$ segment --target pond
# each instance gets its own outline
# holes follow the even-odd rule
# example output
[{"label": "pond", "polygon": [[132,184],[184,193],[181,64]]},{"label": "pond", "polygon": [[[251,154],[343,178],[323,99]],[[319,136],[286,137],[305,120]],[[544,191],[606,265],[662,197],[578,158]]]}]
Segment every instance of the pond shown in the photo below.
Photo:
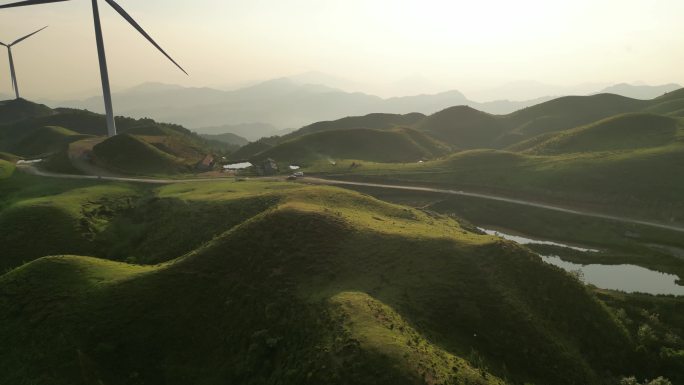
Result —
[{"label": "pond", "polygon": [[[542,261],[557,266],[567,271],[581,271],[585,282],[603,289],[616,290],[631,293],[643,293],[655,295],[671,295],[684,296],[684,287],[677,284],[677,276],[658,272],[634,265],[604,265],[596,264],[582,265],[564,261],[560,257],[551,255],[542,255]],[[565,247],[584,252],[596,252],[597,250],[576,247],[554,242],[543,241],[507,234],[492,230],[480,229],[490,235],[495,235],[522,244],[544,244]]]},{"label": "pond", "polygon": [[493,230],[490,230],[482,228],[477,228],[489,235],[498,236],[507,240],[510,240],[523,245],[532,244],[536,244],[556,246],[572,249],[577,251],[586,252],[599,252],[599,250],[584,248],[577,247],[555,242],[538,240],[527,238],[521,236],[513,235],[508,234]]}]

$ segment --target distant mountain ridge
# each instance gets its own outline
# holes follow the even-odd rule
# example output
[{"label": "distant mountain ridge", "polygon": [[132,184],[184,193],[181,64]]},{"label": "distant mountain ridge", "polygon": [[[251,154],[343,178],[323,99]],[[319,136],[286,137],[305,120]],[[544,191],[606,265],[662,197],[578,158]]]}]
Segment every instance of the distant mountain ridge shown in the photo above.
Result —
[{"label": "distant mountain ridge", "polygon": [[[158,121],[178,123],[204,134],[233,133],[253,141],[262,137],[281,135],[278,131],[286,128],[301,127],[315,122],[333,120],[348,116],[358,116],[373,113],[405,114],[414,112],[432,114],[453,106],[464,105],[494,115],[503,115],[551,100],[552,96],[522,101],[498,100],[486,102],[475,102],[457,90],[434,94],[387,98],[356,92],[349,92],[327,85],[306,83],[309,81],[320,81],[334,85],[345,83],[322,74],[312,73],[294,77],[274,79],[231,91],[208,88],[193,88],[157,83],[147,83],[113,94],[115,108],[118,115],[139,118],[149,117]],[[662,86],[635,86],[620,84],[603,91],[640,99],[654,97],[680,87],[674,84]],[[44,102],[50,106],[81,108],[101,113],[103,109],[100,95],[83,100],[58,101]],[[242,126],[216,130],[212,129],[224,126]],[[264,129],[270,125],[274,129]]]},{"label": "distant mountain ridge", "polygon": [[[601,94],[585,96],[570,96],[558,98],[505,115],[494,115],[463,105],[451,107],[430,115],[415,113],[402,115],[377,113],[314,123],[284,136],[266,138],[250,144],[232,154],[233,159],[258,159],[266,155],[277,158],[276,153],[284,161],[309,161],[315,157],[302,157],[303,153],[316,153],[318,159],[335,159],[337,155],[334,148],[319,145],[320,140],[306,140],[302,138],[323,133],[344,131],[346,136],[360,136],[362,130],[390,130],[400,128],[410,128],[422,133],[456,151],[490,149],[522,151],[530,149],[551,138],[556,134],[625,114],[639,114],[662,115],[663,119],[635,118],[617,120],[618,129],[624,125],[636,124],[648,129],[652,123],[670,122],[675,118],[684,117],[684,88],[650,100],[640,100],[613,94]],[[618,138],[621,144],[609,145],[605,148],[619,148],[634,142],[662,139],[637,130],[628,138]],[[597,132],[608,132],[619,137],[619,133],[609,128],[604,131],[606,125],[586,132],[585,138],[599,137],[605,139],[606,134],[593,134]],[[372,149],[356,156],[355,160],[375,160]],[[434,151],[427,151],[424,158],[428,159],[441,155]],[[298,153],[291,150],[293,141],[297,143]],[[391,149],[395,154],[402,151],[398,145]],[[329,141],[333,134],[322,137]],[[352,140],[363,141],[357,137]]]},{"label": "distant mountain ridge", "polygon": [[604,89],[599,93],[610,93],[637,99],[641,99],[643,100],[656,98],[665,94],[682,88],[682,86],[674,83],[656,86],[640,85],[633,85],[625,83],[621,83]]}]

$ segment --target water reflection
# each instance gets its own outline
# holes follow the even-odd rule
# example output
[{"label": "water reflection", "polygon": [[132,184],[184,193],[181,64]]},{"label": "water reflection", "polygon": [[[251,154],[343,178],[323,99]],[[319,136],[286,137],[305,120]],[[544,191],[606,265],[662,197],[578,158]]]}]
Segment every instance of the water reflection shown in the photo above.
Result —
[{"label": "water reflection", "polygon": [[[629,293],[643,293],[656,295],[660,294],[684,296],[684,287],[677,284],[677,276],[658,272],[634,265],[602,265],[598,264],[582,265],[564,261],[556,256],[541,256],[545,262],[562,268],[567,271],[581,271],[585,282],[603,289],[617,290]],[[543,241],[507,234],[492,230],[479,229],[488,234],[496,236],[522,244],[543,244],[563,247],[584,252],[598,252],[598,250],[576,247],[555,242]]]},{"label": "water reflection", "polygon": [[684,286],[680,286],[676,284],[677,276],[658,272],[634,265],[581,265],[568,262],[562,260],[558,257],[550,256],[541,256],[544,261],[553,265],[558,266],[568,271],[574,271],[581,270],[583,274],[585,282],[600,288],[614,290],[618,290],[630,293],[637,293],[676,295],[684,295]]},{"label": "water reflection", "polygon": [[548,241],[536,240],[519,236],[502,233],[498,231],[481,228],[477,228],[489,235],[498,236],[507,240],[510,240],[523,245],[532,244],[536,244],[556,246],[567,248],[583,252],[599,252],[599,250],[584,248],[577,247],[555,242]]}]

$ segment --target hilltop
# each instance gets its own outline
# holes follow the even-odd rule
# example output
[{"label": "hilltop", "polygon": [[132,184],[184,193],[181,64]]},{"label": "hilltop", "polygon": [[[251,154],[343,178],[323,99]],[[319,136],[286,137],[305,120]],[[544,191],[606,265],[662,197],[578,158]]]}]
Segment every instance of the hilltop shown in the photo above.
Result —
[{"label": "hilltop", "polygon": [[[378,113],[360,116],[352,116],[330,121],[324,121],[305,126],[285,136],[265,138],[245,146],[234,155],[232,159],[248,159],[295,138],[314,133],[355,129],[389,130],[397,127],[414,129],[437,141],[445,143],[456,151],[479,149],[503,149],[514,146],[529,147],[531,142],[541,142],[554,134],[613,117],[621,114],[645,112],[657,114],[676,114],[680,108],[684,110],[684,98],[680,99],[677,91],[653,100],[645,101],[632,99],[616,95],[604,94],[589,96],[563,97],[538,104],[507,115],[491,115],[467,106],[454,106],[427,116],[417,113],[403,115]],[[307,148],[304,152],[316,152],[315,148]],[[366,157],[362,160],[372,160]],[[388,160],[377,160],[383,162]]]},{"label": "hilltop", "polygon": [[[35,183],[35,178],[17,173],[9,179],[11,193],[0,194],[0,224],[16,226],[10,234],[0,226],[4,246],[0,258],[15,268],[0,277],[0,337],[10,349],[0,351],[0,382],[77,383],[84,378],[105,383],[266,383],[277,380],[284,384],[331,383],[426,384],[459,383],[502,385],[506,383],[603,384],[622,374],[650,375],[652,370],[678,380],[679,366],[669,367],[658,356],[659,346],[640,348],[612,311],[574,278],[519,246],[479,233],[451,218],[379,201],[368,196],[334,188],[263,182],[226,182],[174,185],[152,188],[124,184],[65,181]],[[63,235],[35,231],[34,223],[69,219],[74,226],[44,226],[63,229]],[[114,260],[69,256],[39,258],[43,255],[67,255],[76,253]],[[33,210],[46,210],[62,216],[40,214],[26,215]],[[21,227],[7,217],[24,218]],[[22,242],[30,233],[42,239]],[[50,246],[51,250],[37,250],[38,245]]]},{"label": "hilltop", "polygon": [[640,99],[647,100],[662,96],[663,94],[677,90],[682,88],[682,86],[678,84],[665,84],[656,86],[640,85],[633,85],[625,83],[620,83],[603,89],[600,93],[607,93],[616,94],[636,99]]},{"label": "hilltop", "polygon": [[425,118],[416,125],[417,129],[428,133],[444,141],[453,145],[459,149],[468,149],[490,147],[494,139],[498,138],[503,133],[504,128],[497,118],[493,116],[466,106],[457,106],[442,111]]},{"label": "hilltop", "polygon": [[13,123],[19,121],[30,118],[53,115],[53,110],[44,105],[32,103],[22,99],[4,100],[0,102],[0,125]]},{"label": "hilltop", "polygon": [[231,133],[225,133],[221,134],[201,134],[202,137],[209,140],[217,141],[229,144],[237,147],[238,148],[242,146],[246,145],[251,142],[246,139],[238,135]]},{"label": "hilltop", "polygon": [[208,155],[228,153],[236,147],[216,140],[206,139],[180,126],[169,124],[158,123],[150,119],[133,119],[120,117],[116,118],[118,130],[122,137],[104,138],[106,124],[103,116],[92,112],[62,108],[53,110],[24,100],[5,104],[7,116],[21,116],[21,118],[5,124],[0,124],[0,151],[28,158],[47,158],[45,166],[54,171],[66,173],[91,173],[98,168],[105,169],[101,172],[113,172],[131,174],[159,174],[190,173],[195,171],[195,166]]},{"label": "hilltop", "polygon": [[[361,92],[343,91],[334,84],[320,84],[307,82],[294,78],[275,78],[233,90],[224,90],[212,88],[197,88],[158,84],[145,84],[112,94],[118,113],[137,118],[152,117],[157,120],[175,122],[203,133],[234,133],[253,141],[263,137],[277,134],[276,130],[300,127],[319,121],[332,120],[345,116],[365,115],[376,112],[398,114],[418,113],[430,114],[452,106],[465,104],[492,113],[507,113],[536,104],[540,100],[511,101],[503,100],[481,103],[470,100],[459,91],[454,90],[428,95],[419,95],[385,98]],[[99,96],[81,100],[53,101],[49,104],[102,112],[102,102]],[[250,136],[251,131],[255,132],[255,136]]]},{"label": "hilltop", "polygon": [[651,114],[638,113],[615,116],[592,124],[561,132],[546,138],[526,152],[534,154],[545,155],[568,153],[595,152],[603,151],[626,150],[634,150],[642,148],[659,147],[673,143],[678,139],[680,125],[678,119],[664,116]]}]

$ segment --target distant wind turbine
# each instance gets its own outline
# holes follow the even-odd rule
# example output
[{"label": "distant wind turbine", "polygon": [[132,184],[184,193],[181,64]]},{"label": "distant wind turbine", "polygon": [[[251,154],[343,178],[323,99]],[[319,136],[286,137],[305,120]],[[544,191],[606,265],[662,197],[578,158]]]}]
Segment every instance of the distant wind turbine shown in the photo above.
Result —
[{"label": "distant wind turbine", "polygon": [[[111,137],[117,134],[113,110],[111,92],[102,31],[99,14],[98,0],[92,0],[92,5],[96,38],[104,100],[106,115],[108,134]],[[182,71],[187,75],[188,73],[158,45],[130,15],[120,6],[113,0],[104,0],[165,56]],[[69,0],[26,0],[4,5],[0,5],[0,9],[60,2],[71,1]]]},{"label": "distant wind turbine", "polygon": [[16,45],[30,37],[47,28],[47,26],[45,27],[14,41],[14,42],[7,44],[0,42],[0,45],[7,47],[8,51],[10,72],[12,87],[15,92],[16,99],[20,99],[20,94],[15,68],[14,62],[12,54],[12,47]]}]

